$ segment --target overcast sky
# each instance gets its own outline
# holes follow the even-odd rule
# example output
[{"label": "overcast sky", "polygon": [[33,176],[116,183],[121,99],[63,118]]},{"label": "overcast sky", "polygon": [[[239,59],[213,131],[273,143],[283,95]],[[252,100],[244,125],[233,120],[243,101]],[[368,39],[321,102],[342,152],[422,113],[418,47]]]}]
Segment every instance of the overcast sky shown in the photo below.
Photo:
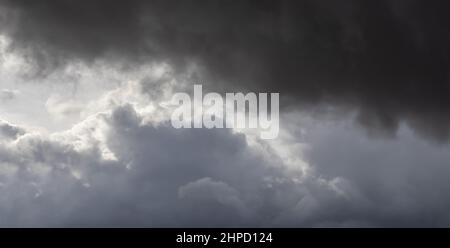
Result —
[{"label": "overcast sky", "polygon": [[[354,0],[250,1],[196,1],[18,0],[0,0],[0,227],[349,227],[421,227],[450,226],[450,148],[448,144],[450,133],[450,22],[448,1],[358,1]],[[168,104],[174,92],[192,92],[192,84],[202,84],[204,92],[280,92],[280,135],[274,140],[262,140],[254,130],[212,129],[174,129],[170,123],[171,108]]]}]

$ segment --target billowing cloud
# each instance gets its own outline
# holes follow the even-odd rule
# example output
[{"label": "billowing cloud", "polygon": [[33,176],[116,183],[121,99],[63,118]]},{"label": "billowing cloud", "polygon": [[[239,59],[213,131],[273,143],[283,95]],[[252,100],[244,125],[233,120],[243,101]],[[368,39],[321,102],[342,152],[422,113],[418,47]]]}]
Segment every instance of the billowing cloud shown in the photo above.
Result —
[{"label": "billowing cloud", "polygon": [[[417,137],[417,133],[446,142],[448,134],[448,27],[447,2],[397,1],[364,2],[349,0],[337,4],[332,1],[192,1],[181,2],[132,0],[124,2],[98,0],[90,1],[46,0],[40,1],[0,0],[0,102],[0,226],[150,226],[154,227],[231,226],[449,226],[449,187],[447,182],[449,154],[447,143],[430,143]],[[203,83],[206,90],[229,91],[280,92],[282,103],[280,136],[274,140],[261,140],[249,130],[215,129],[174,129],[169,123],[170,109],[167,102],[175,91],[190,89],[191,83]],[[364,134],[355,123],[363,124],[370,133],[397,134],[394,140]]]},{"label": "billowing cloud", "polygon": [[306,132],[289,135],[285,129],[279,139],[272,141],[259,140],[249,132],[238,133],[228,129],[175,129],[170,126],[166,108],[161,99],[156,102],[145,91],[152,82],[148,79],[136,83],[131,82],[105,94],[96,103],[99,109],[68,130],[50,133],[27,129],[4,122],[0,126],[2,137],[0,144],[0,212],[3,226],[118,226],[185,227],[262,226],[446,226],[450,220],[446,211],[448,204],[445,161],[449,159],[447,145],[440,148],[416,138],[407,127],[402,128],[397,140],[371,140],[356,129],[348,129],[352,122],[319,122],[306,116],[297,118]]},{"label": "billowing cloud", "polygon": [[[260,226],[276,224],[278,215],[294,206],[308,191],[308,185],[319,183],[302,182],[307,176],[299,172],[293,173],[273,149],[249,144],[245,135],[234,133],[228,129],[215,130],[199,129],[173,129],[167,120],[152,121],[151,114],[146,110],[119,100],[116,94],[106,94],[117,100],[116,105],[105,111],[94,114],[67,131],[49,134],[23,129],[4,123],[1,130],[8,137],[0,144],[1,202],[0,212],[3,217],[2,226]],[[319,187],[324,192],[338,192],[325,184]],[[129,94],[121,89],[122,94]]]},{"label": "billowing cloud", "polygon": [[129,68],[143,61],[165,61],[183,72],[193,64],[198,66],[199,80],[216,85],[220,89],[280,92],[286,104],[293,103],[305,107],[324,102],[359,111],[358,121],[366,126],[392,134],[404,119],[422,134],[445,141],[449,134],[449,122],[446,111],[449,107],[448,82],[449,18],[446,12],[449,3],[442,1],[388,1],[366,2],[349,0],[338,4],[328,0],[314,1],[241,1],[237,2],[211,1],[147,1],[133,0],[123,3],[100,0],[81,2],[52,0],[36,2],[2,0],[2,33],[12,40],[10,48],[25,54],[30,61],[34,61],[38,73],[45,74],[65,65],[70,61],[82,61],[90,63],[99,59],[108,59]]}]

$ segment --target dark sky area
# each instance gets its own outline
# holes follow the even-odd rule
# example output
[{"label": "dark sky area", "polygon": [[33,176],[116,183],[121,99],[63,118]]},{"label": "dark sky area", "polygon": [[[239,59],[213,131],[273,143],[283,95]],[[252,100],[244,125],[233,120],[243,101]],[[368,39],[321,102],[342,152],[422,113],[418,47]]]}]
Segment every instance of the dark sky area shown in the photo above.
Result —
[{"label": "dark sky area", "polygon": [[448,114],[450,94],[448,73],[450,40],[449,32],[450,18],[448,14],[449,5],[448,1],[363,1],[347,0],[338,2],[326,0],[312,1],[149,1],[131,0],[126,2],[101,0],[89,1],[18,1],[1,1],[7,10],[3,16],[5,30],[14,40],[12,48],[21,51],[35,61],[40,73],[45,73],[64,65],[69,61],[80,59],[89,62],[102,57],[123,61],[125,67],[144,61],[159,60],[168,61],[182,71],[189,62],[195,62],[204,67],[204,72],[199,81],[220,85],[219,89],[259,91],[274,91],[283,93],[285,105],[328,103],[336,104],[359,110],[359,120],[366,126],[391,132],[396,130],[400,121],[405,120],[421,133],[440,140],[445,140],[449,134],[449,121]]},{"label": "dark sky area", "polygon": [[[277,1],[261,0],[226,1],[212,0],[161,1],[127,0],[0,0],[0,226],[39,227],[106,226],[199,227],[220,226],[267,227],[366,226],[411,227],[450,226],[450,186],[450,148],[448,141],[450,134],[450,1],[392,0],[281,0]],[[203,83],[205,90],[224,92],[279,92],[281,101],[279,139],[267,141],[257,140],[251,133],[225,129],[175,129],[170,127],[164,103],[174,90],[185,89],[186,84]]]}]

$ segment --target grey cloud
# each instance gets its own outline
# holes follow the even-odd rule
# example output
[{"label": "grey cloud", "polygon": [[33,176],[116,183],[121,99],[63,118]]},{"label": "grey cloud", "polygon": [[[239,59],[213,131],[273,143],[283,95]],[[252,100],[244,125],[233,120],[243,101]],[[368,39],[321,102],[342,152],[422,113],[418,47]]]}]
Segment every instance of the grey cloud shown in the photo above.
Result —
[{"label": "grey cloud", "polygon": [[13,90],[4,89],[0,91],[0,101],[5,102],[12,100],[16,98],[18,94],[18,92]]},{"label": "grey cloud", "polygon": [[11,49],[22,52],[36,61],[40,72],[45,73],[72,61],[82,60],[88,63],[100,58],[124,62],[125,68],[141,61],[166,61],[179,70],[184,70],[188,64],[194,62],[200,66],[199,80],[210,83],[222,90],[276,91],[282,93],[284,106],[296,106],[311,107],[318,103],[326,102],[346,107],[360,112],[359,121],[366,126],[389,133],[395,132],[402,120],[407,120],[409,124],[424,135],[446,141],[449,134],[449,121],[447,112],[449,108],[448,71],[449,32],[447,11],[448,1],[379,1],[373,2],[348,0],[338,4],[332,1],[241,1],[237,2],[213,1],[144,1],[134,0],[123,2],[98,0],[94,1],[42,1],[36,2],[2,0],[3,15],[11,18],[4,18],[2,31],[13,39]]},{"label": "grey cloud", "polygon": [[[309,186],[295,183],[292,176],[287,176],[279,159],[271,161],[248,145],[244,136],[233,134],[228,130],[185,129],[177,130],[163,123],[156,126],[142,123],[142,117],[130,104],[114,108],[110,114],[99,114],[93,122],[82,123],[69,131],[48,136],[29,132],[8,142],[0,144],[0,211],[2,218],[1,226],[61,226],[65,227],[78,226],[178,226],[262,226],[275,225],[277,216],[297,203],[308,190]],[[322,186],[320,192],[334,191]],[[114,156],[105,155],[105,149],[109,150]]]},{"label": "grey cloud", "polygon": [[94,226],[115,227],[134,226],[171,227],[276,226],[284,227],[339,226],[447,226],[450,220],[447,211],[449,205],[447,179],[448,146],[436,147],[418,139],[407,129],[401,128],[398,140],[371,140],[345,125],[303,123],[308,132],[298,139],[308,142],[310,149],[303,151],[313,171],[301,179],[283,164],[283,160],[274,153],[269,156],[249,145],[244,135],[232,134],[228,129],[174,129],[165,122],[157,124],[143,122],[143,117],[133,106],[125,104],[113,108],[110,113],[98,114],[96,118],[79,124],[71,130],[48,136],[27,131],[0,144],[0,210],[3,226],[40,226],[79,227]]},{"label": "grey cloud", "polygon": [[[218,182],[206,177],[187,184],[180,187],[178,191],[179,196],[183,201],[187,201],[189,205],[188,209],[191,211],[189,218],[190,223],[195,223],[204,218],[207,217],[209,222],[215,222],[230,223],[230,225],[236,225],[240,222],[247,221],[250,217],[255,218],[244,202],[240,198],[240,192],[223,182]],[[217,215],[218,209],[226,213],[228,211],[230,214],[221,214]],[[202,209],[202,213],[196,212],[196,208]],[[229,219],[231,214],[235,216],[235,218],[231,220]],[[204,205],[210,206],[208,208],[202,207],[198,207]],[[208,211],[207,215],[204,211]]]},{"label": "grey cloud", "polygon": [[25,134],[25,130],[21,128],[10,124],[4,121],[1,121],[0,119],[0,137],[10,139],[14,139],[21,135]]},{"label": "grey cloud", "polygon": [[[286,168],[283,159],[267,151],[261,152],[250,147],[245,136],[225,130],[175,130],[166,122],[156,124],[148,123],[135,106],[113,102],[106,107],[111,113],[102,113],[64,133],[39,134],[5,122],[0,122],[0,225],[8,226],[340,226],[449,226],[448,167],[448,146],[426,143],[415,137],[415,131],[445,141],[448,134],[448,27],[447,2],[391,1],[364,2],[344,1],[337,4],[331,1],[262,1],[254,2],[188,1],[176,4],[166,1],[71,1],[65,0],[32,2],[2,0],[1,5],[2,33],[12,39],[10,51],[20,53],[36,65],[37,72],[44,75],[74,62],[92,63],[99,59],[121,64],[126,69],[142,61],[168,62],[177,74],[195,63],[199,66],[197,81],[210,82],[209,87],[220,90],[280,91],[285,106],[315,111],[327,102],[335,113],[342,114],[341,108],[360,111],[355,119],[364,125],[391,134],[398,129],[397,139],[389,140],[367,137],[351,124],[340,125],[322,120],[309,126],[289,120],[281,122],[300,135],[295,141],[305,141],[309,149],[297,153],[307,155],[312,172],[300,180]],[[140,82],[142,93],[157,102],[164,93],[164,86],[174,75],[169,75],[159,81],[149,76]],[[67,111],[63,105],[56,113]],[[414,129],[405,128],[403,120]]]},{"label": "grey cloud", "polygon": [[323,175],[327,178],[344,177],[348,185],[346,192],[352,192],[351,188],[358,190],[350,194],[354,196],[350,205],[335,206],[337,216],[344,219],[360,219],[367,225],[398,227],[425,227],[448,226],[450,218],[447,210],[450,204],[448,177],[450,168],[448,164],[450,152],[448,144],[442,145],[431,144],[417,138],[412,130],[402,125],[399,130],[398,137],[390,140],[369,138],[360,130],[356,128],[347,120],[330,125],[313,121],[309,124],[303,123],[309,131],[302,139],[312,147],[306,155],[307,161],[316,169],[318,174]]}]

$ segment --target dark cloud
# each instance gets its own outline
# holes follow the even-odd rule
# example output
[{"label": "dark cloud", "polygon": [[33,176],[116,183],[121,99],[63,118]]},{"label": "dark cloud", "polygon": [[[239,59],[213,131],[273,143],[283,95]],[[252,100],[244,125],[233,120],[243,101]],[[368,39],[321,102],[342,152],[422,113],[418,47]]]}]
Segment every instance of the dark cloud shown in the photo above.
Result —
[{"label": "dark cloud", "polygon": [[[0,226],[9,227],[240,227],[288,227],[345,226],[425,227],[448,226],[450,222],[448,211],[450,204],[448,177],[449,145],[437,147],[415,137],[408,128],[402,126],[397,140],[372,139],[363,135],[351,123],[350,119],[345,122],[311,120],[305,115],[296,116],[296,122],[308,131],[302,132],[286,145],[252,142],[251,136],[235,133],[228,129],[174,129],[166,119],[157,120],[160,113],[152,113],[121,100],[127,92],[120,90],[123,95],[109,95],[107,102],[115,102],[102,111],[85,119],[69,130],[51,134],[31,130],[0,121]],[[139,87],[130,94],[147,96]],[[302,173],[301,166],[307,166],[307,173]],[[299,142],[305,142],[307,146],[298,146]],[[286,141],[281,138],[274,143]],[[295,154],[289,154],[291,148]]]},{"label": "dark cloud", "polygon": [[[304,123],[309,131],[304,138],[312,148],[307,154],[307,159],[320,175],[330,178],[341,177],[345,178],[351,187],[346,189],[348,193],[357,190],[351,204],[334,206],[337,210],[332,219],[344,219],[367,220],[363,223],[371,223],[378,226],[402,227],[409,226],[447,226],[450,220],[447,209],[450,205],[448,175],[450,168],[447,164],[450,158],[450,145],[445,145],[437,147],[415,137],[412,131],[404,126],[399,127],[398,140],[372,139],[362,135],[361,130],[355,129],[348,121],[342,122],[335,122],[331,125],[314,121],[308,124]],[[329,212],[322,213],[323,210],[318,210],[313,216],[327,216]]]},{"label": "dark cloud", "polygon": [[13,1],[3,0],[3,31],[13,39],[12,48],[26,52],[38,64],[39,72],[46,72],[73,60],[93,61],[98,58],[126,61],[126,67],[143,60],[167,61],[181,70],[190,62],[195,62],[204,69],[199,80],[215,84],[219,89],[261,91],[277,91],[281,93],[285,102],[306,106],[324,102],[350,107],[360,112],[360,122],[367,126],[391,133],[396,130],[400,121],[405,120],[422,133],[443,140],[449,136],[449,123],[448,114],[450,94],[448,76],[450,39],[448,10],[450,6],[447,1],[356,1],[352,0],[336,2],[327,0],[313,1],[175,1],[108,1],[104,0],[84,1],[58,0],[31,1],[17,0]]},{"label": "dark cloud", "polygon": [[[439,151],[403,132],[400,141],[369,141],[354,131],[350,131],[343,126],[327,127],[316,125],[307,138],[313,149],[307,156],[321,174],[331,180],[308,178],[300,183],[294,183],[289,176],[283,175],[283,169],[269,164],[247,146],[243,138],[232,134],[225,130],[218,132],[207,130],[175,130],[164,125],[157,127],[149,125],[136,127],[140,118],[129,105],[115,110],[112,116],[107,118],[109,131],[108,145],[117,157],[118,161],[108,161],[101,157],[98,145],[78,152],[68,140],[58,140],[29,135],[23,137],[13,146],[0,146],[2,157],[0,165],[2,226],[46,227],[51,226],[75,227],[100,226],[106,227],[129,226],[186,226],[190,227],[233,226],[335,226],[352,226],[419,227],[447,226],[450,221],[447,210],[450,203],[447,181],[448,169],[443,162],[448,160],[448,147]],[[198,148],[192,147],[192,142],[198,143]]]},{"label": "dark cloud", "polygon": [[[316,0],[292,1],[170,1],[44,0],[38,1],[0,0],[0,32],[11,39],[9,51],[22,54],[33,66],[29,76],[44,76],[74,62],[92,63],[98,60],[128,69],[142,62],[167,62],[176,73],[165,73],[160,80],[149,76],[139,80],[139,87],[121,88],[109,93],[97,102],[86,104],[87,113],[98,112],[64,132],[48,134],[0,121],[0,226],[52,227],[121,226],[202,226],[386,226],[421,227],[450,225],[448,183],[450,153],[448,145],[435,146],[416,138],[403,124],[402,119],[423,134],[441,141],[448,138],[450,105],[448,76],[449,32],[448,2],[411,0],[347,1]],[[281,136],[273,143],[249,144],[246,136],[223,129],[174,129],[165,121],[156,121],[167,117],[158,106],[154,116],[140,105],[150,106],[150,102],[138,102],[143,98],[158,102],[166,99],[166,85],[175,82],[174,89],[184,88],[184,84],[174,79],[193,63],[197,64],[197,79],[209,89],[233,91],[242,90],[280,92],[285,107],[304,109],[301,113],[282,113],[283,132],[292,132],[294,137]],[[302,119],[321,108],[324,102],[335,113],[342,114],[341,109],[358,111],[355,119],[372,131],[390,135],[398,129],[398,139],[389,140],[363,136],[352,124],[321,119],[303,124]],[[53,113],[79,113],[84,107],[55,97],[47,100],[46,109]],[[5,89],[0,94],[0,100],[12,107],[25,99],[23,92]],[[308,167],[306,174],[298,173],[302,166]],[[343,117],[353,121],[353,111]]]},{"label": "dark cloud", "polygon": [[26,132],[22,128],[12,125],[4,121],[0,120],[0,137],[7,139],[15,138],[24,134]]}]

